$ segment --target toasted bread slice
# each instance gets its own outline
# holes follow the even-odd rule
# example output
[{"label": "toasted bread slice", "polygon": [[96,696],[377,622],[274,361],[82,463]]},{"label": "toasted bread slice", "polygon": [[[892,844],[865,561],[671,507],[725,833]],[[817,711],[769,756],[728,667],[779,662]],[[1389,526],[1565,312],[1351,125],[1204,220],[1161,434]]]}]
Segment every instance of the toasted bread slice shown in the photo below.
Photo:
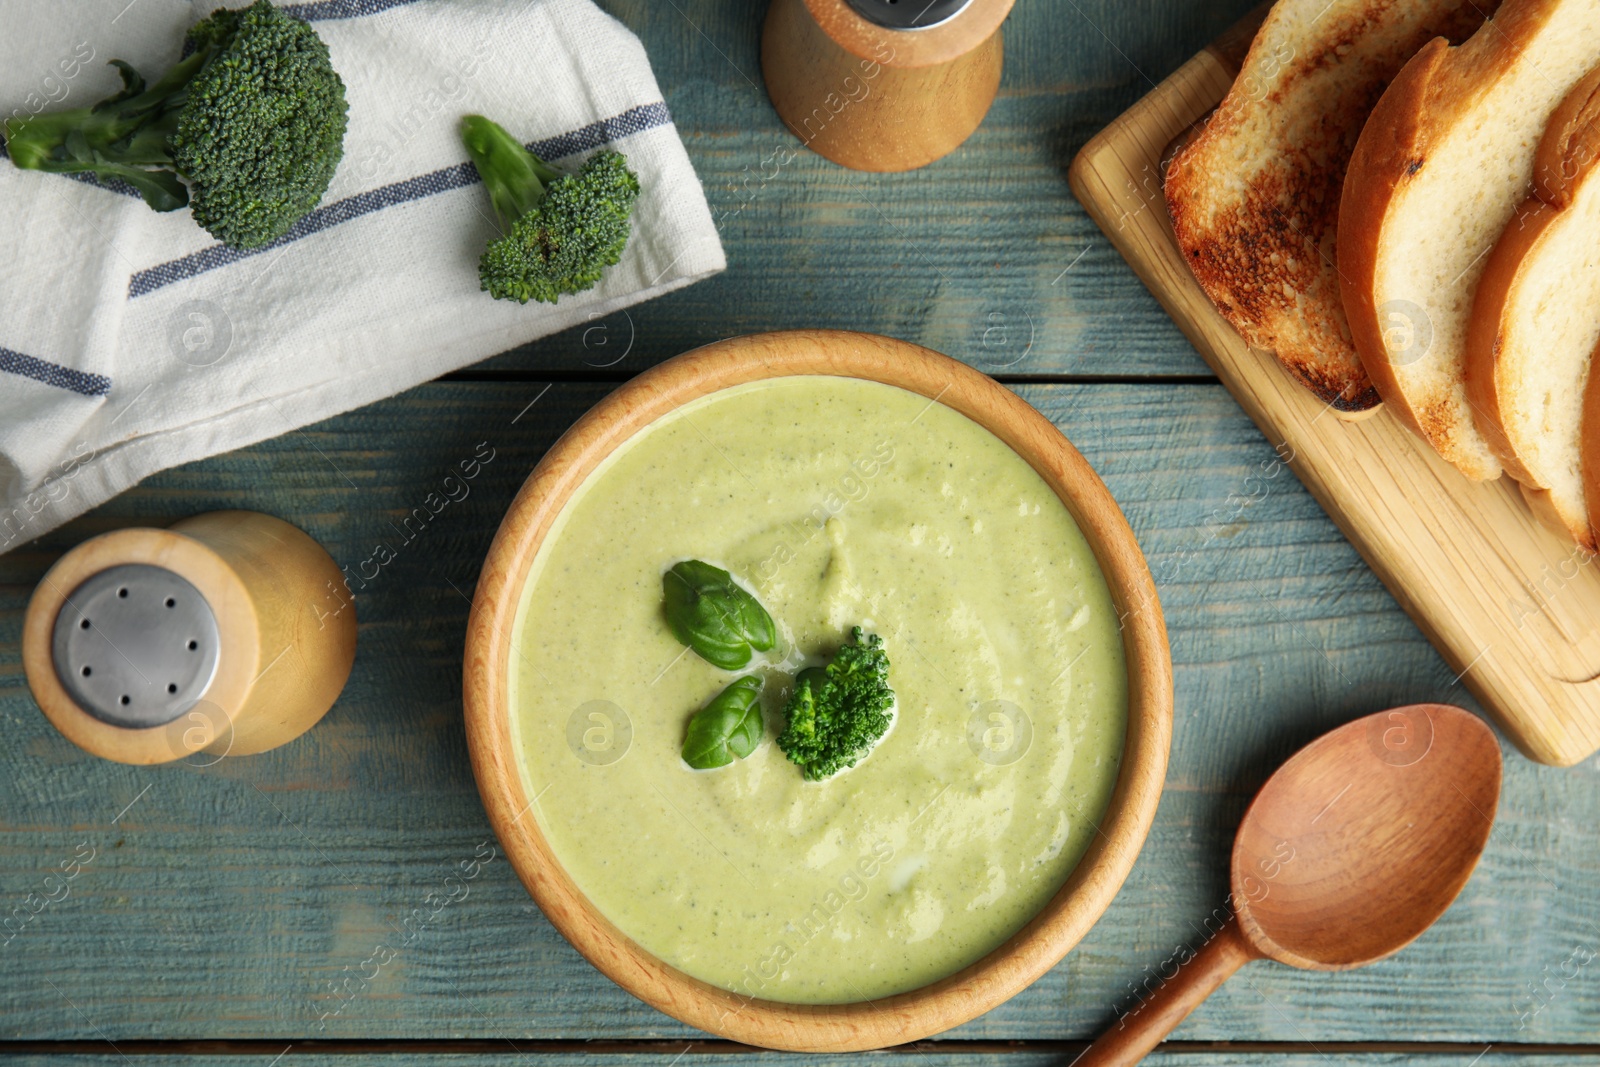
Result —
[{"label": "toasted bread slice", "polygon": [[1520,206],[1488,258],[1474,298],[1464,368],[1468,396],[1478,427],[1508,472],[1523,484],[1536,511],[1592,551],[1596,540],[1588,518],[1580,459],[1584,396],[1592,355],[1600,339],[1600,67],[1585,76],[1556,109],[1534,156],[1534,195]]},{"label": "toasted bread slice", "polygon": [[1475,480],[1498,477],[1502,465],[1471,414],[1463,371],[1472,299],[1490,251],[1526,197],[1533,174],[1535,149],[1554,109],[1594,63],[1600,38],[1600,0],[1506,0],[1494,18],[1459,48],[1434,40],[1406,65],[1376,106],[1358,141],[1347,174],[1339,219],[1338,256],[1344,305],[1358,353],[1385,404],[1434,446],[1441,456]]},{"label": "toasted bread slice", "polygon": [[1343,313],[1336,270],[1337,218],[1346,166],[1363,122],[1391,79],[1419,48],[1437,35],[1462,40],[1483,22],[1485,3],[1458,0],[1278,0],[1258,32],[1231,91],[1206,124],[1176,155],[1165,176],[1166,197],[1178,242],[1203,289],[1248,344],[1269,350],[1324,402],[1345,413],[1374,408],[1379,399],[1354,349]]}]

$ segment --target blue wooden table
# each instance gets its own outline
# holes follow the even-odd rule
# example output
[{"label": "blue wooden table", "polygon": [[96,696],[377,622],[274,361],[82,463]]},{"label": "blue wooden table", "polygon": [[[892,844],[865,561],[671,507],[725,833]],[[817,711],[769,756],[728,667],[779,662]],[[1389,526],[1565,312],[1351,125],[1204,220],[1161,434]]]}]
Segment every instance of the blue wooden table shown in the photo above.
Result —
[{"label": "blue wooden table", "polygon": [[[232,1063],[445,1064],[675,1062],[728,1051],[624,994],[581,959],[544,920],[501,859],[484,867],[465,898],[441,907],[444,878],[492,839],[467,763],[458,690],[465,621],[478,567],[505,506],[542,451],[613,384],[683,350],[729,335],[780,327],[823,326],[878,331],[937,348],[998,376],[1055,421],[1107,480],[1150,558],[1166,609],[1176,674],[1177,717],[1166,795],[1138,865],[1106,917],[1061,965],[1010,1003],[918,1050],[927,1067],[986,1059],[1020,1067],[1068,1061],[1176,947],[1203,939],[1201,921],[1224,901],[1231,832],[1251,791],[1297,746],[1346,719],[1398,703],[1472,700],[1309,495],[1285,472],[1249,493],[1241,487],[1275,455],[1071,198],[1063,172],[1079,145],[1236,18],[1253,0],[1021,0],[1009,23],[1003,89],[983,128],[957,153],[919,172],[881,177],[845,171],[804,152],[774,168],[792,144],[760,87],[757,0],[601,0],[643,39],[723,232],[730,269],[714,280],[273,441],[162,474],[80,520],[0,559],[0,911],[30,900],[28,924],[0,948],[0,1060],[8,1064]],[[362,592],[359,658],[342,700],[311,734],[269,755],[139,769],[90,759],[47,726],[24,686],[18,644],[25,600],[51,561],[90,534],[231,506],[273,512],[307,529],[345,566],[361,560],[483,440],[496,451],[466,500],[443,513]],[[1500,818],[1479,872],[1442,922],[1399,956],[1358,972],[1317,975],[1257,963],[1208,1001],[1153,1061],[1165,1067],[1404,1062],[1424,1051],[1440,1067],[1600,1059],[1600,761],[1561,771],[1532,765],[1509,748]],[[67,896],[36,911],[46,874],[76,856],[83,865]],[[413,908],[430,918],[401,931]]]}]

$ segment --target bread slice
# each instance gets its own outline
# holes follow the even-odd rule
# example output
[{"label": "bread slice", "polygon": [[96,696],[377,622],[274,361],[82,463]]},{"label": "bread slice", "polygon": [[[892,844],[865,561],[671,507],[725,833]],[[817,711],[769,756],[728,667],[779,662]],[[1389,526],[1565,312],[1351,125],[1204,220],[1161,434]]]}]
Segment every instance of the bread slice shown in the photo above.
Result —
[{"label": "bread slice", "polygon": [[[1580,467],[1582,473],[1589,525],[1592,531],[1600,531],[1600,374],[1590,373],[1584,393],[1583,430],[1580,441]],[[1591,365],[1595,362],[1592,356]]]},{"label": "bread slice", "polygon": [[1520,206],[1488,258],[1475,295],[1467,339],[1465,375],[1468,396],[1478,427],[1508,473],[1521,482],[1537,512],[1592,551],[1596,540],[1587,513],[1580,456],[1584,398],[1592,355],[1600,341],[1600,70],[1598,66],[1582,79],[1556,109],[1534,155],[1534,195]]},{"label": "bread slice", "polygon": [[1594,63],[1600,50],[1600,0],[1507,0],[1491,20],[1459,48],[1434,40],[1406,65],[1376,106],[1355,147],[1344,188],[1338,230],[1339,267],[1344,305],[1358,353],[1385,404],[1434,446],[1441,456],[1475,480],[1498,477],[1502,465],[1471,414],[1463,373],[1472,298],[1488,255],[1529,190],[1537,145],[1553,110]]},{"label": "bread slice", "polygon": [[1165,194],[1178,242],[1203,289],[1248,344],[1269,350],[1324,402],[1345,413],[1372,409],[1379,400],[1352,344],[1340,300],[1335,243],[1340,194],[1349,157],[1363,123],[1390,80],[1419,48],[1438,35],[1461,41],[1483,22],[1483,0],[1278,0],[1258,31],[1231,91],[1210,119],[1177,153],[1165,176]]}]

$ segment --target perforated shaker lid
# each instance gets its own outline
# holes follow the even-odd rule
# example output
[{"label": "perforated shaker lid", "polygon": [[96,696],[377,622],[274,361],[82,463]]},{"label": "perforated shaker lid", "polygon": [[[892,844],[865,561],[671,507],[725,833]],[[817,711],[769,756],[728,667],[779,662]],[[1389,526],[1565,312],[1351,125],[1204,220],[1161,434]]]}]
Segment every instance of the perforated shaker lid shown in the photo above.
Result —
[{"label": "perforated shaker lid", "polygon": [[958,15],[970,4],[972,0],[847,0],[850,7],[867,19],[886,28],[901,30],[927,29],[948,21]]},{"label": "perforated shaker lid", "polygon": [[115,726],[142,730],[173,722],[194,706],[213,680],[219,660],[220,643],[217,619],[208,601],[188,580],[163,567],[147,564],[128,564],[109,567],[84,580],[68,594],[56,617],[51,648],[57,678],[77,704],[96,719]]}]

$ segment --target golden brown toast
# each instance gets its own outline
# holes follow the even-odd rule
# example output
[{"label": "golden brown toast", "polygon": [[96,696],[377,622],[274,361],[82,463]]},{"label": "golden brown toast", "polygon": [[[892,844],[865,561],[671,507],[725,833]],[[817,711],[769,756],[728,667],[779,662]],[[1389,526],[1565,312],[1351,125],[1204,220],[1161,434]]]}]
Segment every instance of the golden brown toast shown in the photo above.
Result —
[{"label": "golden brown toast", "polygon": [[1177,153],[1166,174],[1165,191],[1178,242],[1203,289],[1249,345],[1270,350],[1323,401],[1344,412],[1363,412],[1379,400],[1354,348],[1341,306],[1335,242],[1341,190],[1349,157],[1365,119],[1392,78],[1420,47],[1439,35],[1458,41],[1473,33],[1493,5],[1458,0],[1278,0],[1257,33],[1234,86],[1212,117]]}]

